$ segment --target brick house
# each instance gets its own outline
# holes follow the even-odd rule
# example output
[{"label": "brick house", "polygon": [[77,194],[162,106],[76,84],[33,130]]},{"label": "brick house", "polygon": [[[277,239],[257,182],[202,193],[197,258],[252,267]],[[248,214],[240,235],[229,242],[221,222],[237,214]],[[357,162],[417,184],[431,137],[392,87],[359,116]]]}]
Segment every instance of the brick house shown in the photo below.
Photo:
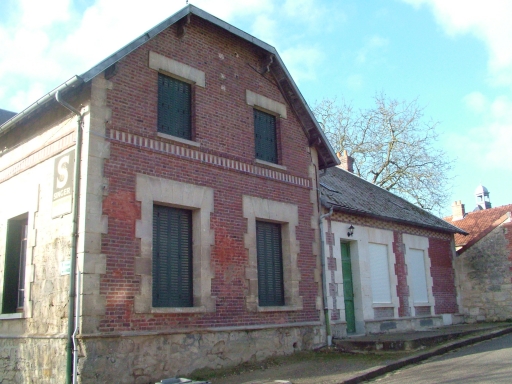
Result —
[{"label": "brick house", "polygon": [[457,250],[457,256],[455,260],[456,279],[460,297],[460,308],[467,322],[484,321],[502,321],[512,319],[512,204],[492,208],[487,188],[480,186],[475,190],[476,206],[472,212],[466,213],[464,204],[459,200],[452,205],[452,216],[446,217],[446,221],[466,231],[468,235],[455,235],[455,242]]},{"label": "brick house", "polygon": [[89,70],[69,80],[0,126],[0,147],[7,149],[0,155],[0,275],[2,279],[0,299],[0,380],[7,382],[64,382],[76,369],[79,382],[145,383],[176,375],[185,375],[198,368],[227,366],[325,344],[323,321],[317,172],[339,162],[275,49],[263,42],[193,6],[189,5]]},{"label": "brick house", "polygon": [[334,337],[344,337],[348,334],[362,334],[422,329],[461,322],[463,318],[459,314],[452,261],[455,253],[453,235],[466,233],[399,197],[353,174],[353,159],[345,153],[340,158],[341,165],[320,172],[321,205],[323,210],[322,231],[326,239],[324,249],[326,260],[325,267],[328,315]]}]

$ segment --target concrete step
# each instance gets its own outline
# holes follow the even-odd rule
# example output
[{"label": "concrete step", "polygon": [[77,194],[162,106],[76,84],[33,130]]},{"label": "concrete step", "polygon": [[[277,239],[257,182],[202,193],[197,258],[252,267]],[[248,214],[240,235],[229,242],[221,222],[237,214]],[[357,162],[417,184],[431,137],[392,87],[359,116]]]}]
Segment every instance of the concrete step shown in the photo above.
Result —
[{"label": "concrete step", "polygon": [[333,345],[339,350],[345,352],[367,352],[388,351],[386,352],[412,351],[427,347],[433,346],[468,335],[479,332],[479,330],[461,330],[459,331],[446,333],[446,332],[427,331],[399,334],[388,334],[353,337],[345,339],[333,339]]}]

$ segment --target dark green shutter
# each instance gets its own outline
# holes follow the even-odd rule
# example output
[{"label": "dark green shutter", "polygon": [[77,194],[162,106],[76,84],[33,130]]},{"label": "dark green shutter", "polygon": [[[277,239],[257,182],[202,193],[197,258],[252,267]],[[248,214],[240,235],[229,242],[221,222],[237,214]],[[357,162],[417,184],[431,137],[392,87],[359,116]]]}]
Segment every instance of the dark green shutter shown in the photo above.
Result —
[{"label": "dark green shutter", "polygon": [[153,307],[193,307],[192,282],[192,218],[191,211],[187,210],[155,205],[153,212]]},{"label": "dark green shutter", "polygon": [[284,306],[284,300],[283,267],[282,259],[281,236],[281,225],[279,224],[258,221],[256,222],[257,248],[258,280],[259,306]]},{"label": "dark green shutter", "polygon": [[164,133],[186,139],[191,140],[191,85],[165,75],[159,73],[158,82],[158,131]]},{"label": "dark green shutter", "polygon": [[274,163],[278,163],[277,152],[276,125],[276,117],[267,113],[254,109],[254,119],[255,141],[255,146],[256,158],[262,160]]}]

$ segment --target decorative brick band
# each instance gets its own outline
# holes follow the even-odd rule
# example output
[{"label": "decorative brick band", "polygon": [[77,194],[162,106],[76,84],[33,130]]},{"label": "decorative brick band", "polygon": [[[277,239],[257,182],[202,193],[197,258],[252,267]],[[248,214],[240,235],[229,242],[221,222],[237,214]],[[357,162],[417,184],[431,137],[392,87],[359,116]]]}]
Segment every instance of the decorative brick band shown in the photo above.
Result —
[{"label": "decorative brick band", "polygon": [[211,154],[205,153],[197,149],[188,148],[164,141],[156,140],[116,130],[110,130],[110,139],[154,151],[168,154],[174,156],[202,162],[236,171],[252,174],[308,188],[310,188],[311,183],[309,179],[303,178],[266,168],[257,166]]},{"label": "decorative brick band", "polygon": [[75,145],[76,139],[75,131],[69,134],[42,148],[34,152],[28,156],[8,167],[0,171],[0,182],[3,182],[28,169],[58,154],[64,150]]}]

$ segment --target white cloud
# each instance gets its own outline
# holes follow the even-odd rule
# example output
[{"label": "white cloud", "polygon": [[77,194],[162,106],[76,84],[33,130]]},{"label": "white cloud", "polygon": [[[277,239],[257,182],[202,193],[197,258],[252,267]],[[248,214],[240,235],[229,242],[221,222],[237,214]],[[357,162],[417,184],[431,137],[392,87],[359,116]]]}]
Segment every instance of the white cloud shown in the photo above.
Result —
[{"label": "white cloud", "polygon": [[324,59],[324,55],[322,51],[314,47],[304,46],[300,46],[294,47],[282,51],[281,56],[292,77],[293,77],[296,82],[315,80],[318,72],[321,70],[321,64]]},{"label": "white cloud", "polygon": [[474,0],[402,0],[417,7],[425,4],[431,8],[438,22],[442,25],[446,32],[452,35],[470,33],[483,41],[488,48],[490,55],[489,66],[493,80],[498,85],[512,85],[512,52],[510,41],[512,34],[512,24],[509,19],[512,14],[512,0],[489,0],[485,2]]},{"label": "white cloud", "polygon": [[[78,10],[78,0],[49,0],[43,3],[32,0],[19,0],[9,12],[9,20],[0,23],[0,39],[2,46],[0,53],[0,108],[20,111],[72,76],[79,75],[185,6],[185,1],[167,0],[146,0],[142,2],[129,2],[118,0],[89,0],[87,8]],[[314,79],[324,56],[316,46],[312,46],[301,36],[292,36],[285,34],[289,25],[300,26],[302,31],[321,30],[316,28],[325,24],[326,9],[313,0],[288,0],[284,3],[273,0],[246,0],[242,1],[220,0],[193,0],[194,5],[227,22],[243,21],[252,26],[246,31],[271,44],[285,47],[279,51],[297,82]],[[338,19],[343,15],[340,11],[331,17]]]},{"label": "white cloud", "polygon": [[488,102],[486,97],[480,92],[475,91],[470,93],[465,96],[464,96],[463,100],[466,105],[467,108],[474,112],[479,113],[484,112],[484,111],[488,105]]},{"label": "white cloud", "polygon": [[375,57],[378,53],[380,51],[389,44],[389,40],[377,35],[375,35],[368,39],[364,46],[359,50],[356,56],[356,61],[361,64],[363,64],[367,62],[369,56]]},{"label": "white cloud", "polygon": [[460,154],[459,160],[465,163],[467,167],[484,170],[485,169],[498,169],[512,173],[512,98],[502,94],[491,101],[479,92],[472,92],[464,97],[464,101],[469,109],[479,113],[483,118],[483,122],[477,126],[469,129],[461,134],[453,134],[447,135],[447,142],[451,151]]},{"label": "white cloud", "polygon": [[252,34],[259,39],[275,47],[278,42],[278,37],[279,35],[277,27],[277,21],[266,14],[262,14],[257,16],[254,21],[252,25],[251,30]]}]

